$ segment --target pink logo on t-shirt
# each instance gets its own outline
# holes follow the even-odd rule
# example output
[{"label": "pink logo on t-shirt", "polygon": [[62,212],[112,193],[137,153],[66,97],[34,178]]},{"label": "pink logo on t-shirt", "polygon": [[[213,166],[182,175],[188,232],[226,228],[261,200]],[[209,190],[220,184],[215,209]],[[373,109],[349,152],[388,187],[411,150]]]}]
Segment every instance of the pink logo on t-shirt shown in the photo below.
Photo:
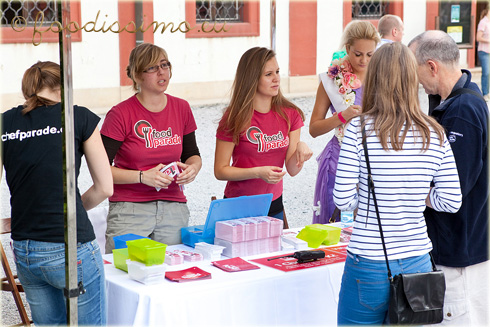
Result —
[{"label": "pink logo on t-shirt", "polygon": [[172,130],[170,126],[167,130],[158,131],[155,129],[153,129],[150,123],[144,120],[139,120],[134,126],[134,130],[136,135],[140,138],[144,139],[146,148],[156,148],[160,146],[176,145],[181,143],[181,139],[179,135],[172,135]]},{"label": "pink logo on t-shirt", "polygon": [[289,145],[289,137],[284,138],[282,131],[280,131],[276,134],[270,135],[264,134],[257,126],[252,126],[247,130],[246,135],[247,139],[253,144],[258,144],[258,152],[267,152],[272,149],[288,147]]}]

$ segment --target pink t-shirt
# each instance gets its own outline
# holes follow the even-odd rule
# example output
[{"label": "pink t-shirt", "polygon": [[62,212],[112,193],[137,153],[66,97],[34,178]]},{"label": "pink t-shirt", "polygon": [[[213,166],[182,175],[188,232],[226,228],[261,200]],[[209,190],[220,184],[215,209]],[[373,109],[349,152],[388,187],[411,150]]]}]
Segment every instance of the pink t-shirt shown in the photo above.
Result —
[{"label": "pink t-shirt", "polygon": [[[490,21],[487,15],[479,22],[478,26],[477,31],[483,31],[483,38],[489,39],[490,29]],[[478,43],[478,51],[483,51],[487,53],[490,53],[490,47],[489,43],[479,42]]]},{"label": "pink t-shirt", "polygon": [[[289,132],[299,129],[304,125],[300,115],[296,110],[289,108],[283,108],[290,121],[290,129],[286,121],[275,112],[271,111],[265,114],[254,111],[250,126],[239,138],[239,144],[235,146],[232,155],[232,167],[247,168],[261,166],[274,166],[283,167],[285,162],[287,150],[289,145]],[[281,196],[283,189],[283,181],[276,184],[270,184],[260,179],[251,179],[240,181],[228,181],[225,190],[225,196],[229,198],[247,195],[252,195],[272,193],[274,200]],[[232,136],[223,132],[217,132],[216,137],[222,141],[232,142]],[[220,120],[220,127],[224,122],[225,116]]]},{"label": "pink t-shirt", "polygon": [[[110,138],[123,142],[114,159],[114,167],[133,170],[146,170],[152,168],[161,163],[166,165],[174,161],[179,161],[182,151],[182,144],[183,136],[196,130],[197,128],[191,109],[187,101],[171,96],[167,94],[167,104],[164,110],[156,113],[148,111],[139,101],[135,95],[113,107],[107,114],[100,133]],[[158,191],[153,187],[143,184],[115,184],[113,196],[108,201],[116,202],[120,201],[139,202],[162,200],[181,202],[186,202],[186,198],[176,183],[172,182],[168,189],[162,189]]]}]

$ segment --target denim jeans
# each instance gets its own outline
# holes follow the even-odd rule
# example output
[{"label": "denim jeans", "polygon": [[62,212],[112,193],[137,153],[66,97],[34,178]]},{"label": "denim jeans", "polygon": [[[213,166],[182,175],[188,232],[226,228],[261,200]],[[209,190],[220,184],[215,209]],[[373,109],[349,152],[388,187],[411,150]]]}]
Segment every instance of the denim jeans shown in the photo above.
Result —
[{"label": "denim jeans", "polygon": [[[63,290],[65,286],[65,262],[64,243],[54,243],[29,240],[13,241],[13,247],[18,277],[25,291],[27,301],[31,309],[32,318],[35,325],[67,325],[67,318],[66,300]],[[106,325],[106,303],[104,270],[103,263],[98,243],[94,241],[85,243],[78,243],[77,250],[77,262],[78,282],[82,282],[86,292],[78,297],[78,325]]]},{"label": "denim jeans", "polygon": [[486,52],[482,51],[478,51],[478,55],[482,69],[481,82],[481,87],[483,95],[485,95],[489,94],[489,65],[490,63],[489,58],[490,54]]},{"label": "denim jeans", "polygon": [[[348,252],[343,275],[339,297],[338,312],[338,325],[367,325],[369,324],[380,325],[386,322],[389,298],[389,283],[387,272],[386,262],[370,260]],[[432,266],[429,255],[425,254],[420,256],[389,261],[391,271],[393,276],[400,273],[406,273],[427,272],[432,270]]]}]

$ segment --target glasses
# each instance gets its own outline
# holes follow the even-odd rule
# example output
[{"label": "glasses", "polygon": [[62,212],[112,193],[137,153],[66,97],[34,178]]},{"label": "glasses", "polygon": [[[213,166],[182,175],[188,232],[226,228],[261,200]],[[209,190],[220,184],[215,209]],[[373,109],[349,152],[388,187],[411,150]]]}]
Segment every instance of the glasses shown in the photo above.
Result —
[{"label": "glasses", "polygon": [[167,70],[170,68],[171,64],[170,62],[165,62],[158,65],[150,67],[143,71],[143,72],[148,73],[156,73],[159,69],[160,68],[165,71],[166,70]]}]

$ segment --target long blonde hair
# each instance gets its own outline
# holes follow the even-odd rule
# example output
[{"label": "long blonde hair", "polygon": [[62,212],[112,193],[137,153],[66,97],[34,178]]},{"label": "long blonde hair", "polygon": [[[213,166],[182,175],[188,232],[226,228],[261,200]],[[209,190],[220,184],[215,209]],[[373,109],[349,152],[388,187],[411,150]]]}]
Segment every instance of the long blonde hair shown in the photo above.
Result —
[{"label": "long blonde hair", "polygon": [[53,90],[60,89],[61,83],[60,66],[56,63],[49,61],[39,61],[25,71],[22,81],[22,91],[23,95],[26,100],[23,106],[22,114],[24,115],[36,108],[42,106],[47,106],[56,104],[57,102],[38,95],[38,93],[44,89],[48,89]]},{"label": "long blonde hair", "polygon": [[365,78],[362,106],[363,115],[366,115],[374,120],[374,130],[384,150],[389,150],[388,140],[393,150],[398,151],[403,150],[403,143],[410,127],[418,131],[418,136],[422,138],[422,150],[428,150],[430,143],[431,125],[438,136],[441,147],[444,139],[444,129],[436,120],[422,112],[420,106],[418,98],[418,90],[417,63],[413,54],[408,48],[397,41],[383,46],[376,51],[371,59]]},{"label": "long blonde hair", "polygon": [[[275,57],[274,51],[263,47],[255,47],[246,51],[242,56],[239,62],[232,88],[232,95],[229,105],[226,109],[224,114],[226,121],[218,127],[218,131],[222,131],[232,136],[234,144],[238,144],[241,133],[245,132],[251,121],[254,112],[253,105],[253,101],[255,97],[260,79],[266,64],[269,60]],[[292,108],[299,112],[304,122],[304,114],[298,107],[284,97],[279,89],[278,94],[272,98],[271,110],[276,112],[290,124],[289,120],[286,114],[282,109],[284,107]]]},{"label": "long blonde hair", "polygon": [[351,47],[356,40],[364,39],[369,40],[373,40],[377,45],[380,41],[380,38],[378,32],[373,24],[368,21],[358,20],[354,20],[347,24],[342,35],[341,42],[341,48]]}]

